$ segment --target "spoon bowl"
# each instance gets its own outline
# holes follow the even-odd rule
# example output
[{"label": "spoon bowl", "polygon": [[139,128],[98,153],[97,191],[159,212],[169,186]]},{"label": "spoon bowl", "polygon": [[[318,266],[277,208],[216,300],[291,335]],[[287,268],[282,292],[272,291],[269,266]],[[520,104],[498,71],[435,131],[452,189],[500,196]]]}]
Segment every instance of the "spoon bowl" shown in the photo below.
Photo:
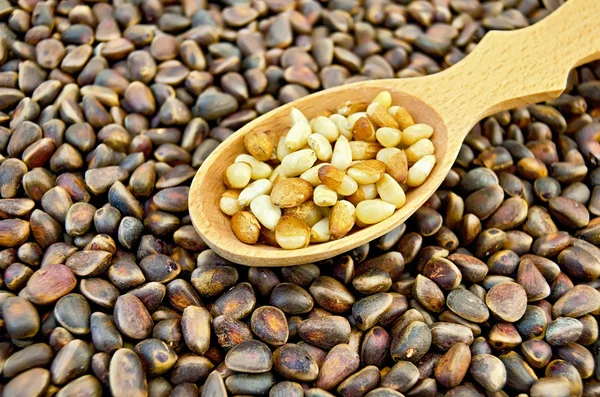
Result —
[{"label": "spoon bowl", "polygon": [[[248,123],[217,147],[202,165],[192,182],[189,198],[189,207],[192,223],[203,239],[216,253],[233,262],[253,266],[288,266],[315,262],[338,255],[381,236],[398,226],[408,218],[433,194],[443,181],[455,160],[465,137],[477,121],[498,111],[543,101],[559,96],[567,85],[568,74],[573,67],[600,58],[600,26],[595,19],[600,13],[600,0],[571,0],[538,24],[514,32],[489,32],[468,57],[452,67],[438,74],[418,78],[377,80],[354,83],[318,92],[282,106]],[[223,172],[244,149],[244,135],[250,131],[259,130],[284,134],[291,127],[290,112],[292,107],[299,108],[309,120],[348,101],[368,104],[379,93],[384,90],[390,92],[393,105],[405,106],[416,122],[430,124],[435,131],[431,139],[435,147],[436,165],[424,184],[407,192],[405,205],[384,221],[355,231],[340,239],[295,250],[286,250],[262,244],[248,245],[238,240],[232,230],[230,218],[220,211],[219,201],[226,188],[222,180]]]}]

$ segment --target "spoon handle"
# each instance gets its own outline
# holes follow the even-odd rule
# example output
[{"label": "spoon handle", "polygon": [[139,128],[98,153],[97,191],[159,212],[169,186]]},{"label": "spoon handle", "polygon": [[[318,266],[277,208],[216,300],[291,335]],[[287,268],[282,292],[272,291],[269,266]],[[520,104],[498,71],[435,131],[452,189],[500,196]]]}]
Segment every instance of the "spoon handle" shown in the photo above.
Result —
[{"label": "spoon handle", "polygon": [[600,58],[600,0],[570,0],[546,18],[532,26],[514,31],[490,31],[470,55],[454,66],[438,74],[422,78],[398,80],[399,89],[409,92],[423,92],[425,86],[433,92],[427,93],[427,101],[439,112],[451,131],[462,131],[466,134],[477,121],[496,112],[551,99],[559,96],[566,89],[569,72],[572,68]]}]

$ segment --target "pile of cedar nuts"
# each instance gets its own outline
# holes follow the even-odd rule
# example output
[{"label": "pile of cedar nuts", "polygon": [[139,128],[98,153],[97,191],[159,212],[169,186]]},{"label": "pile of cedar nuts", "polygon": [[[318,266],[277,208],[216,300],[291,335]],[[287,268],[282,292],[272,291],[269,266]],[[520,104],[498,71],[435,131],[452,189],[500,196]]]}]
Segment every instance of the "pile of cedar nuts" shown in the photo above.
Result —
[{"label": "pile of cedar nuts", "polygon": [[[280,136],[274,132],[250,131],[246,135],[243,143],[248,154],[238,155],[233,163],[224,171],[223,178],[225,185],[230,188],[223,193],[220,202],[221,211],[230,216],[232,229],[238,240],[248,244],[256,244],[261,236],[264,243],[287,249],[305,248],[310,243],[320,243],[344,237],[356,226],[363,227],[381,222],[406,204],[405,189],[422,185],[435,166],[434,146],[430,139],[434,128],[425,124],[416,124],[406,108],[393,105],[390,92],[382,91],[370,103],[345,103],[338,106],[337,112],[326,116],[317,116],[309,121],[296,107],[291,110],[291,128]],[[274,170],[269,163],[276,165]]]},{"label": "pile of cedar nuts", "polygon": [[90,2],[75,0],[0,0],[0,320],[0,387],[4,396],[232,396],[263,395],[272,397],[429,396],[493,397],[598,396],[600,392],[600,343],[598,339],[600,252],[600,62],[584,65],[571,72],[568,89],[558,100],[499,113],[480,122],[467,138],[457,160],[438,192],[404,224],[378,239],[323,263],[281,268],[249,268],[229,263],[207,248],[189,222],[187,194],[196,169],[221,140],[256,116],[315,90],[364,79],[417,76],[434,73],[461,60],[490,29],[516,29],[539,21],[559,6],[562,0],[394,0],[330,0],[269,0]]}]

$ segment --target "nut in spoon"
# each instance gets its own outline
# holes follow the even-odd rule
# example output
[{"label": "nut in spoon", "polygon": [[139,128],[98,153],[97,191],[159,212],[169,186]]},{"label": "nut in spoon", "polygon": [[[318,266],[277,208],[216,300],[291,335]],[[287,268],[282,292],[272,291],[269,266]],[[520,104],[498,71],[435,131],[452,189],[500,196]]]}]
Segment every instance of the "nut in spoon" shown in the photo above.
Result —
[{"label": "nut in spoon", "polygon": [[[572,68],[600,58],[600,0],[570,0],[551,15],[535,25],[517,31],[488,33],[471,54],[454,66],[437,74],[418,78],[377,80],[356,83],[333,88],[316,93],[280,107],[248,123],[220,145],[201,166],[190,187],[189,208],[193,225],[207,244],[218,254],[235,263],[253,266],[287,266],[316,262],[343,253],[383,235],[398,226],[417,210],[437,189],[453,165],[465,136],[479,120],[497,112],[558,97],[566,89],[568,74]],[[384,221],[359,230],[340,239],[295,250],[286,250],[265,245],[247,245],[238,240],[232,231],[229,217],[222,213],[219,206],[221,195],[226,189],[222,179],[223,172],[244,149],[244,135],[251,130],[274,131],[284,134],[291,125],[290,112],[292,107],[299,108],[309,119],[319,114],[325,109],[334,109],[345,101],[369,103],[382,90],[390,92],[394,103],[406,107],[416,122],[429,124],[434,128],[433,143],[435,147],[436,165],[424,184],[407,192],[405,205]]]}]

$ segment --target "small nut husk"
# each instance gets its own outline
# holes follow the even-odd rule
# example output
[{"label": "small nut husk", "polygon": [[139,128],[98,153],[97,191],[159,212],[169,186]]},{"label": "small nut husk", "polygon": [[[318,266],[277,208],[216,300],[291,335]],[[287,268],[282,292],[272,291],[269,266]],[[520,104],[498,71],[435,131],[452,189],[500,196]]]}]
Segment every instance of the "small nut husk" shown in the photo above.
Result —
[{"label": "small nut husk", "polygon": [[313,186],[307,181],[300,178],[282,178],[274,184],[270,194],[271,202],[279,208],[290,208],[298,206],[310,199],[313,193]]},{"label": "small nut husk", "polygon": [[312,226],[311,230],[311,234],[310,243],[319,243],[326,242],[330,240],[330,234],[329,230],[330,220],[327,216]]},{"label": "small nut husk", "polygon": [[352,195],[358,189],[358,184],[350,177],[343,172],[330,165],[319,168],[318,175],[321,182],[331,189],[344,196]]},{"label": "small nut husk", "polygon": [[386,172],[396,180],[400,184],[406,183],[408,176],[408,161],[405,152],[396,148],[385,148],[377,153],[377,159],[383,162],[386,166]]},{"label": "small nut husk", "polygon": [[306,247],[310,241],[310,229],[306,223],[300,219],[292,215],[283,215],[281,218],[275,229],[276,241],[283,249],[296,249]]},{"label": "small nut husk", "polygon": [[248,244],[254,244],[257,242],[260,235],[261,226],[256,217],[250,211],[238,211],[231,219],[231,223],[233,231],[238,239],[242,242]]},{"label": "small nut husk", "polygon": [[244,138],[244,145],[249,154],[259,161],[264,161],[269,160],[271,156],[274,148],[269,136],[265,132],[261,131],[253,130],[246,134]]},{"label": "small nut husk", "polygon": [[378,160],[366,160],[352,165],[347,171],[347,174],[355,180],[358,184],[362,185],[371,184],[377,182],[383,175],[385,173],[386,167],[384,163]]},{"label": "small nut husk", "polygon": [[338,239],[343,237],[351,230],[355,223],[356,218],[355,211],[355,207],[351,202],[344,200],[339,200],[332,208],[329,214],[329,233],[332,239]]},{"label": "small nut husk", "polygon": [[238,200],[239,195],[241,191],[237,190],[229,189],[222,194],[220,201],[220,207],[221,211],[227,215],[232,216],[236,213],[241,210]]}]

